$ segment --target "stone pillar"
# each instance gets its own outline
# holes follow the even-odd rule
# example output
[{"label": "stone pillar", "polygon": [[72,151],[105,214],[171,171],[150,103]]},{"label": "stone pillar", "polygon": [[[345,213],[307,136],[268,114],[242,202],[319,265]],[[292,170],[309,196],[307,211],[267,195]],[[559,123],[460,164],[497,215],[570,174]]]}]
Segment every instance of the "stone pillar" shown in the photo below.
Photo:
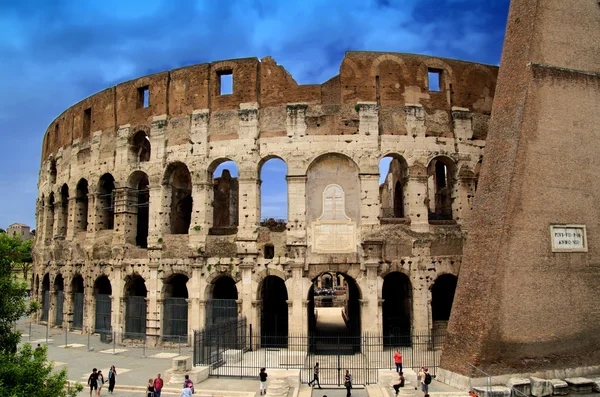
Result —
[{"label": "stone pillar", "polygon": [[63,326],[67,326],[70,331],[72,325],[73,319],[74,303],[73,305],[72,283],[73,277],[65,277],[64,282],[64,303],[63,310],[64,308],[63,322]]},{"label": "stone pillar", "polygon": [[428,214],[427,197],[427,175],[425,170],[425,174],[413,174],[411,169],[411,175],[409,176],[405,191],[405,210],[407,210],[405,215],[409,217],[411,221],[411,230],[417,232],[429,232]]},{"label": "stone pillar", "polygon": [[206,327],[206,306],[207,300],[205,299],[199,299],[198,302],[198,309],[199,309],[198,313],[198,317],[199,323],[200,325],[198,329],[202,329]]},{"label": "stone pillar", "polygon": [[475,195],[475,178],[472,172],[464,175],[460,175],[456,183],[457,184],[456,189],[457,195],[453,202],[453,219],[462,226],[462,230],[468,230],[470,220],[473,208],[473,203]]},{"label": "stone pillar", "polygon": [[[130,162],[131,158],[133,154],[129,148],[129,143],[128,141],[131,127],[130,124],[120,125],[117,132],[115,164],[117,168],[123,167],[123,168],[127,167]],[[134,162],[130,163],[134,165]]]},{"label": "stone pillar", "polygon": [[54,214],[53,237],[64,237],[65,230],[64,229],[64,215],[62,205],[63,204],[60,195],[55,196],[54,209]]},{"label": "stone pillar", "polygon": [[414,138],[424,138],[426,133],[425,118],[425,111],[422,105],[418,104],[413,104],[407,105],[404,108],[406,116],[405,122],[406,128],[408,135]]},{"label": "stone pillar", "polygon": [[468,108],[452,107],[452,115],[454,127],[454,135],[456,140],[463,143],[471,139],[473,135],[472,120],[472,115]]},{"label": "stone pillar", "polygon": [[259,181],[255,174],[248,177],[241,177],[238,179],[239,187],[238,215],[239,219],[238,231],[236,241],[238,254],[243,255],[257,255],[256,241],[258,236],[257,230],[260,222],[259,185]]},{"label": "stone pillar", "polygon": [[75,194],[71,193],[71,196],[68,200],[68,219],[67,226],[66,239],[69,241],[73,240],[76,230],[76,217],[77,205],[76,198]]},{"label": "stone pillar", "polygon": [[208,156],[208,122],[210,118],[210,113],[209,109],[197,109],[192,112],[191,118],[190,139],[192,143],[192,154],[195,156]]},{"label": "stone pillar", "polygon": [[377,333],[381,328],[379,322],[379,318],[378,314],[379,310],[378,306],[379,304],[377,274],[379,263],[368,262],[363,264],[365,271],[365,277],[363,277],[360,283],[360,287],[362,294],[361,304],[362,308],[361,313],[361,332]]},{"label": "stone pillar", "polygon": [[44,208],[44,212],[43,233],[43,241],[48,242],[52,240],[54,231],[54,209],[55,203],[50,204],[50,202],[47,198]]},{"label": "stone pillar", "polygon": [[164,225],[168,219],[169,215],[170,207],[168,206],[165,208],[163,201],[163,189],[165,193],[168,191],[170,197],[170,189],[167,189],[160,185],[149,185],[149,214],[148,247],[160,247],[162,244],[157,243],[162,236],[165,229]]},{"label": "stone pillar", "polygon": [[358,102],[357,104],[359,116],[359,134],[362,135],[374,137],[376,142],[378,140],[379,130],[378,107],[376,102]]},{"label": "stone pillar", "polygon": [[151,129],[149,138],[150,140],[151,148],[150,161],[152,162],[156,161],[157,163],[161,164],[165,156],[166,145],[165,130],[168,122],[167,119],[167,115],[154,116],[151,125]]},{"label": "stone pillar", "polygon": [[307,175],[288,175],[286,178],[288,186],[288,220],[286,238],[286,245],[297,245],[306,246],[306,187]]},{"label": "stone pillar", "polygon": [[287,135],[289,138],[296,137],[302,137],[305,135],[307,126],[305,120],[306,111],[308,106],[306,103],[291,103],[286,106],[287,115],[286,122]]},{"label": "stone pillar", "polygon": [[49,326],[56,326],[56,295],[57,291],[54,285],[55,275],[50,274],[50,286],[49,303],[48,318],[48,322]]},{"label": "stone pillar", "polygon": [[97,209],[98,201],[98,196],[95,186],[88,185],[88,225],[86,239],[94,241],[95,237],[95,234],[98,229],[97,220],[99,210]]},{"label": "stone pillar", "polygon": [[428,287],[427,283],[424,278],[423,271],[419,270],[411,280],[413,301],[413,315],[412,324],[415,332],[426,332],[431,329],[430,318],[431,296],[431,292]]},{"label": "stone pillar", "polygon": [[136,226],[134,222],[136,212],[130,211],[133,209],[137,210],[137,208],[129,205],[129,189],[125,187],[114,189],[114,228],[112,244],[115,245],[124,245],[129,232],[131,232],[132,226],[134,231],[134,244],[135,242],[135,228]]},{"label": "stone pillar", "polygon": [[188,290],[188,337],[190,338],[193,334],[193,330],[199,330],[204,327],[203,314],[204,309],[200,307],[202,299],[200,285],[201,278],[202,262],[199,261],[192,264],[192,274],[187,284]]},{"label": "stone pillar", "polygon": [[251,301],[252,309],[252,316],[250,319],[249,323],[252,324],[253,332],[253,337],[258,338],[260,337],[261,329],[260,330],[261,320],[261,312],[262,300],[257,299]]},{"label": "stone pillar", "polygon": [[95,328],[95,314],[96,312],[94,282],[96,280],[91,280],[88,285],[84,285],[84,308],[83,323],[82,328],[88,332],[92,332]]},{"label": "stone pillar", "polygon": [[114,332],[119,333],[117,337],[117,341],[122,341],[124,328],[124,314],[125,300],[123,288],[123,274],[121,264],[114,264],[114,269],[110,280],[112,293],[111,298],[112,299],[111,306],[112,312],[111,321],[111,325]]},{"label": "stone pillar", "polygon": [[210,204],[213,186],[208,179],[208,175],[206,172],[199,175],[200,180],[194,180],[192,187],[193,206],[189,234],[189,238],[190,246],[201,255],[205,249],[206,238],[212,225],[213,217],[213,210]]},{"label": "stone pillar", "polygon": [[[289,266],[292,272],[292,277],[286,280],[286,287],[288,291],[289,303],[288,330],[294,330],[294,333],[300,332],[304,332],[308,330],[308,323],[306,301],[307,290],[305,294],[304,288],[305,282],[311,283],[303,277],[304,267],[304,263],[291,263]],[[298,348],[297,344],[293,343],[289,343],[290,346]]]},{"label": "stone pillar", "polygon": [[162,288],[162,281],[158,277],[158,267],[159,263],[151,260],[148,266],[150,276],[148,280],[145,280],[147,291],[146,306],[147,310],[146,321],[146,327],[147,341],[149,345],[153,346],[157,345],[160,339],[161,331],[161,318],[163,297],[161,292]]},{"label": "stone pillar", "polygon": [[253,290],[252,285],[252,271],[255,265],[254,262],[249,261],[249,258],[245,258],[245,261],[240,264],[239,267],[241,274],[241,290],[238,296],[241,300],[241,314],[247,318],[248,323],[252,323],[252,319],[253,315],[252,310]]},{"label": "stone pillar", "polygon": [[379,223],[380,206],[379,193],[379,174],[359,174],[361,189],[360,213],[361,217],[360,223],[362,226],[371,225],[378,225]]}]

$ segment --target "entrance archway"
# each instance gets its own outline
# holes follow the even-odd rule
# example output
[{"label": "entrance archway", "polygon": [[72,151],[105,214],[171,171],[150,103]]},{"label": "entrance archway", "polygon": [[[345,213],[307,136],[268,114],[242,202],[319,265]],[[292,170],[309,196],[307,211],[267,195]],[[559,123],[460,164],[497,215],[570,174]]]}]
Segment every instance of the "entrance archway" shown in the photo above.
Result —
[{"label": "entrance archway", "polygon": [[81,330],[83,326],[84,302],[84,283],[82,275],[78,275],[73,278],[71,286],[73,307],[73,317],[71,327],[74,329]]},{"label": "entrance archway", "polygon": [[145,285],[145,281],[140,275],[134,275],[126,277],[126,288],[125,331],[125,338],[136,339],[143,339],[146,334],[146,310],[147,312],[146,302],[147,290]]},{"label": "entrance archway", "polygon": [[263,347],[270,346],[287,347],[288,331],[288,303],[287,305],[288,296],[287,289],[284,280],[277,276],[269,275],[262,280],[260,287],[261,311],[261,344]]},{"label": "entrance archway", "polygon": [[235,281],[230,276],[222,276],[213,281],[208,292],[209,293],[209,297],[206,308],[206,326],[223,323],[226,323],[237,320],[237,316],[238,312],[237,305],[238,294]]},{"label": "entrance archway", "polygon": [[450,316],[455,292],[457,283],[457,277],[451,274],[444,274],[437,278],[431,289],[432,297],[432,322],[433,330],[445,330]]},{"label": "entrance archway", "polygon": [[111,284],[107,276],[101,276],[94,282],[95,306],[95,332],[104,333],[110,332],[112,327],[111,322],[112,302],[111,298],[112,292]]},{"label": "entrance archway", "polygon": [[360,291],[356,282],[353,278],[343,273],[335,273],[334,277],[331,272],[325,272],[314,278],[309,293],[307,309],[308,313],[309,347],[312,352],[319,354],[353,354],[360,351],[361,320],[360,313]]},{"label": "entrance archway", "polygon": [[42,289],[41,293],[42,307],[41,321],[48,321],[49,312],[50,294],[50,279],[48,273],[46,273],[43,278],[42,283]]},{"label": "entrance archway", "polygon": [[55,300],[55,326],[59,327],[63,327],[63,321],[64,315],[63,317],[64,301],[64,281],[62,275],[58,274],[55,278],[54,282]]},{"label": "entrance archway", "polygon": [[177,341],[181,339],[186,340],[188,333],[188,292],[187,285],[188,277],[182,274],[175,274],[168,279],[165,284],[164,296],[163,325],[163,340],[173,340]]},{"label": "entrance archway", "polygon": [[382,307],[383,327],[384,345],[389,346],[408,346],[411,342],[411,319],[412,297],[412,288],[410,280],[405,274],[398,272],[393,272],[385,276],[382,291],[383,302]]}]

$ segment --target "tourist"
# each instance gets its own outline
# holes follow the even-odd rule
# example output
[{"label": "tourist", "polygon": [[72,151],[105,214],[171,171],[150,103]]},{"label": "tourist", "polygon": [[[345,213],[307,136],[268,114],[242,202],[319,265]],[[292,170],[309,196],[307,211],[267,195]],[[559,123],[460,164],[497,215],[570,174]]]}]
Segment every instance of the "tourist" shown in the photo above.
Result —
[{"label": "tourist", "polygon": [[147,393],[147,397],[154,397],[155,392],[154,385],[154,381],[151,377],[148,381],[146,392]]},{"label": "tourist", "polygon": [[344,385],[347,391],[346,397],[351,397],[352,381],[352,376],[349,371],[347,369],[344,377]]},{"label": "tourist", "polygon": [[399,374],[399,379],[397,384],[395,384],[392,386],[395,391],[395,395],[398,395],[399,391],[399,388],[404,387],[405,381],[405,379],[401,370],[398,374]]},{"label": "tourist", "polygon": [[105,381],[101,370],[98,370],[97,374],[98,376],[98,385],[97,396],[100,397],[102,388]]},{"label": "tourist", "polygon": [[191,397],[192,395],[192,389],[189,388],[184,386],[183,390],[181,392],[179,397]]},{"label": "tourist", "polygon": [[185,378],[183,386],[184,390],[185,388],[189,388],[190,389],[192,394],[194,393],[194,387],[193,382],[189,379],[189,375],[185,375]]},{"label": "tourist", "polygon": [[114,365],[112,365],[109,371],[108,376],[109,385],[108,388],[109,393],[113,393],[116,381],[116,377],[117,373],[116,369]]},{"label": "tourist", "polygon": [[260,395],[266,394],[266,384],[268,375],[267,374],[265,371],[265,369],[264,367],[260,369],[259,377],[260,381]]},{"label": "tourist", "polygon": [[97,370],[98,369],[94,368],[88,379],[88,385],[90,388],[90,397],[92,397],[92,395],[93,391],[98,389],[98,375]]},{"label": "tourist", "polygon": [[155,378],[154,383],[155,397],[160,397],[161,395],[161,391],[163,387],[164,382],[163,381],[160,374],[158,374],[156,380]]},{"label": "tourist", "polygon": [[419,370],[418,374],[420,378],[422,391],[427,397],[428,394],[428,387],[431,382],[431,376],[428,372],[428,368],[426,367],[421,367],[420,372]]},{"label": "tourist", "polygon": [[313,380],[308,383],[309,387],[310,386],[316,382],[318,385],[319,389],[322,389],[320,385],[319,376],[320,369],[319,367],[319,363],[317,362],[314,367],[313,372],[314,370],[313,376]]},{"label": "tourist", "polygon": [[396,367],[396,372],[402,372],[403,368],[402,367],[402,355],[400,349],[397,349],[396,353],[394,355],[394,359]]}]

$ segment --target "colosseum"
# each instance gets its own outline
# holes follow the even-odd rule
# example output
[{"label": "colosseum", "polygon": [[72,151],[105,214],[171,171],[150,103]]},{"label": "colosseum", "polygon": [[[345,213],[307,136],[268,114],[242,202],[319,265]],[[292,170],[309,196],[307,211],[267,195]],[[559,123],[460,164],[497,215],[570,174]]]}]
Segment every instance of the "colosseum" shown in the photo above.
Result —
[{"label": "colosseum", "polygon": [[[245,318],[255,335],[311,334],[318,323],[315,314],[316,290],[329,286],[342,300],[347,333],[381,335],[386,344],[401,332],[427,332],[445,328],[449,317],[487,133],[498,70],[496,66],[412,54],[347,51],[336,76],[322,84],[301,85],[270,57],[238,59],[201,64],[141,77],[101,91],[67,109],[51,123],[44,137],[37,206],[37,233],[34,251],[33,296],[43,304],[38,321],[91,332],[114,329],[122,340],[142,335],[152,344],[163,344],[172,336],[190,338],[193,332],[232,318]],[[286,219],[266,219],[261,210],[261,186],[272,182],[260,179],[263,166],[272,160],[285,162]],[[225,163],[235,164],[236,172],[220,171]],[[233,84],[230,92],[223,89],[226,79]]]}]

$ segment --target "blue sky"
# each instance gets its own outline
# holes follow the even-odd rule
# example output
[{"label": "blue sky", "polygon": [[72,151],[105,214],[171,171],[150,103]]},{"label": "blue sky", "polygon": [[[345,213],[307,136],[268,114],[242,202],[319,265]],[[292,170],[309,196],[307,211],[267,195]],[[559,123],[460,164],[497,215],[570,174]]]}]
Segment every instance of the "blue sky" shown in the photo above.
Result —
[{"label": "blue sky", "polygon": [[[234,58],[271,56],[288,70],[300,84],[321,83],[338,74],[345,50],[393,51],[427,54],[499,65],[509,0],[307,0],[298,2],[283,0],[231,0],[227,1],[157,0],[0,0],[0,227],[5,228],[14,221],[33,225],[38,175],[43,134],[49,123],[66,108],[97,91],[138,76],[198,63]],[[279,189],[267,188],[263,182],[263,198],[270,207],[283,207],[269,215],[285,218],[285,205],[281,205],[281,184],[270,183]]]}]

